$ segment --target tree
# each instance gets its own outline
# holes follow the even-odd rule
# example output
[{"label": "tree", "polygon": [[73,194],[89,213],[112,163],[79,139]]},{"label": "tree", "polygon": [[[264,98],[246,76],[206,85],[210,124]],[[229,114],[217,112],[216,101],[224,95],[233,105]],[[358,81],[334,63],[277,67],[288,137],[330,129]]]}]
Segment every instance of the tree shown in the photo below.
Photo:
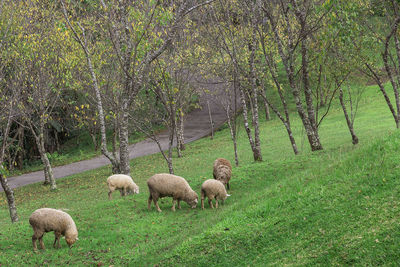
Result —
[{"label": "tree", "polygon": [[2,31],[0,31],[0,141],[1,145],[0,156],[0,183],[6,195],[11,221],[14,223],[19,220],[17,212],[13,190],[9,186],[6,177],[6,171],[4,165],[4,157],[9,141],[9,136],[11,125],[13,121],[13,116],[15,116],[15,108],[19,91],[17,90],[12,90],[12,85],[14,82],[14,78],[12,74],[12,70],[13,62],[10,50],[14,28],[16,25],[14,20],[16,7],[12,4],[6,7],[5,9],[3,1],[0,4],[0,23]]},{"label": "tree", "polygon": [[16,42],[15,51],[19,56],[19,67],[16,73],[19,84],[22,88],[23,99],[18,105],[19,110],[23,113],[24,123],[33,135],[38,150],[44,167],[45,180],[45,184],[50,184],[53,191],[57,188],[52,169],[47,153],[45,145],[47,136],[46,131],[52,118],[54,108],[59,102],[61,91],[65,84],[64,75],[68,67],[64,64],[62,52],[65,46],[64,42],[67,36],[61,32],[56,22],[56,5],[37,1],[34,1],[20,9],[26,19],[20,27],[21,32]]},{"label": "tree", "polygon": [[[279,2],[263,1],[259,4],[268,23],[269,35],[276,45],[280,59],[283,63],[287,78],[295,103],[297,111],[305,128],[309,143],[312,151],[321,150],[323,149],[319,136],[313,100],[312,88],[310,84],[310,70],[309,65],[311,46],[310,48],[311,36],[317,32],[326,13],[330,12],[330,6],[320,12],[316,12],[315,5],[319,5],[326,6],[325,1],[317,3],[311,0],[299,2],[293,0]],[[296,76],[297,72],[301,73],[301,88],[296,80]],[[303,89],[304,103],[300,89]]]},{"label": "tree", "polygon": [[[364,25],[366,34],[364,44],[370,49],[376,49],[376,44],[380,45],[381,53],[379,58],[375,54],[367,55],[364,64],[364,73],[376,82],[394,119],[397,128],[400,128],[400,100],[399,96],[400,78],[400,44],[398,34],[399,30],[400,16],[399,10],[400,6],[399,2],[394,0],[387,0],[379,2],[371,2],[369,7],[367,16],[363,17],[367,19],[360,22],[360,25]],[[394,102],[393,104],[388,93],[388,89],[384,85],[386,78],[390,81],[394,96]],[[382,64],[384,70],[382,74]],[[380,11],[376,12],[377,7]],[[375,25],[371,25],[373,21]]]},{"label": "tree", "polygon": [[[192,6],[188,1],[183,2],[177,1],[168,2],[154,1],[123,1],[106,3],[102,0],[100,6],[94,5],[93,7],[98,15],[95,19],[99,21],[97,25],[105,25],[97,33],[99,38],[104,42],[110,41],[112,46],[112,57],[118,62],[119,76],[116,80],[117,84],[117,94],[119,106],[118,114],[119,144],[119,158],[107,151],[106,136],[102,98],[97,76],[92,60],[92,51],[97,51],[86,34],[87,30],[78,22],[71,22],[70,17],[66,9],[64,1],[61,1],[65,18],[76,40],[80,45],[85,54],[86,59],[96,95],[97,105],[99,116],[101,133],[102,153],[112,162],[113,172],[129,174],[130,170],[128,145],[129,131],[129,113],[133,102],[146,83],[146,79],[150,64],[162,54],[170,45],[186,15],[198,8],[213,1],[207,1]],[[74,24],[79,26],[79,33]]]},{"label": "tree", "polygon": [[[254,61],[255,53],[254,34],[251,30],[250,24],[242,13],[240,5],[236,2],[224,1],[220,1],[218,5],[213,6],[208,15],[210,16],[203,18],[212,22],[215,27],[211,28],[206,25],[210,22],[205,22],[206,26],[204,27],[205,32],[211,37],[215,47],[217,47],[216,53],[220,58],[216,60],[221,62],[221,65],[225,65],[223,70],[229,70],[230,80],[232,83],[232,91],[238,92],[241,105],[244,126],[248,137],[249,143],[253,153],[253,157],[255,161],[261,161],[262,157],[260,144],[258,124],[257,88],[254,77]],[[249,123],[249,113],[248,102],[246,101],[247,95],[249,96],[255,128],[255,133],[254,138]]]}]

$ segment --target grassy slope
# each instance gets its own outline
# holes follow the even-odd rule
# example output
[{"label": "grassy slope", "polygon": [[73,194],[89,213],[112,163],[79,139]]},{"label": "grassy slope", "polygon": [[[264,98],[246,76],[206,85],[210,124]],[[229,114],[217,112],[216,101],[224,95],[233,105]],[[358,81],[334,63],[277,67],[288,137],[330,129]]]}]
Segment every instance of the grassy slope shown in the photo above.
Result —
[{"label": "grassy slope", "polygon": [[[141,188],[141,194],[122,199],[115,193],[113,201],[108,201],[105,180],[109,173],[108,167],[58,180],[59,191],[50,193],[48,188],[37,184],[18,189],[16,195],[20,222],[10,225],[4,194],[0,196],[0,265],[67,264],[122,264],[151,265],[159,263],[163,265],[254,265],[275,264],[279,265],[352,264],[374,265],[395,263],[399,255],[399,213],[400,133],[394,130],[394,122],[375,86],[371,87],[364,98],[355,127],[360,139],[360,145],[353,147],[340,109],[335,109],[322,125],[321,136],[325,151],[310,154],[301,124],[295,119],[293,126],[298,146],[303,152],[298,156],[293,156],[286,133],[278,120],[262,124],[263,163],[253,163],[244,131],[240,132],[239,152],[241,165],[233,171],[231,196],[219,210],[192,210],[184,203],[182,209],[174,213],[170,211],[171,199],[161,201],[162,214],[147,210],[147,190],[145,182],[153,173],[168,171],[160,154],[136,159],[132,161],[134,179]],[[65,208],[71,214],[78,226],[80,239],[74,248],[69,250],[64,242],[59,250],[51,248],[53,234],[47,234],[44,239],[47,250],[36,254],[32,252],[31,237],[32,231],[27,220],[32,211],[41,207]],[[189,145],[183,159],[174,159],[176,174],[185,177],[197,192],[205,179],[212,177],[212,162],[217,157],[225,157],[233,161],[229,132],[225,129],[216,133],[214,141],[203,139]]]}]

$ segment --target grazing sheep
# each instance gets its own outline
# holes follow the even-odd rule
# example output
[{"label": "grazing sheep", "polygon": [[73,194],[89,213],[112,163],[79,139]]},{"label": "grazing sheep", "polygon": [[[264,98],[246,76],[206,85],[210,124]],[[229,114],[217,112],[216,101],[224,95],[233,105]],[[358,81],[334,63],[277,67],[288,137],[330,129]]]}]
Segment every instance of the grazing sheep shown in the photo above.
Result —
[{"label": "grazing sheep", "polygon": [[157,202],[159,198],[166,197],[173,197],[173,203],[172,210],[175,211],[175,205],[178,200],[178,208],[181,209],[180,202],[181,200],[185,201],[190,206],[193,208],[196,208],[198,201],[198,197],[197,193],[193,191],[185,179],[181,177],[175,175],[163,173],[161,174],[156,174],[149,178],[147,182],[150,194],[148,201],[148,208],[150,211],[151,205],[151,201],[153,200],[156,207],[159,212],[161,212]]},{"label": "grazing sheep", "polygon": [[130,176],[122,174],[116,174],[109,177],[108,176],[107,182],[109,190],[108,196],[111,201],[112,197],[111,195],[117,188],[120,192],[121,196],[124,196],[128,194],[126,193],[133,194],[139,194],[139,187],[135,184]]},{"label": "grazing sheep", "polygon": [[33,247],[36,252],[37,249],[36,240],[39,239],[41,249],[45,249],[44,244],[42,240],[44,233],[54,231],[55,237],[53,247],[56,248],[56,243],[58,248],[60,248],[60,244],[59,242],[61,235],[65,236],[65,240],[70,248],[78,238],[78,232],[75,224],[73,220],[69,214],[60,210],[48,208],[41,208],[33,212],[29,218],[29,222],[32,227],[34,231],[32,238]]},{"label": "grazing sheep", "polygon": [[232,167],[230,161],[223,158],[218,158],[214,161],[213,170],[213,175],[214,179],[221,181],[224,185],[227,185],[227,189],[230,189],[229,182],[231,178],[232,172]]},{"label": "grazing sheep", "polygon": [[216,203],[215,207],[218,208],[218,200],[221,200],[224,204],[224,200],[229,196],[226,191],[225,187],[223,183],[217,180],[212,179],[208,179],[202,184],[201,189],[201,206],[203,210],[204,208],[204,200],[206,196],[208,198],[208,202],[211,208],[214,208],[212,202],[212,201],[215,197]]}]

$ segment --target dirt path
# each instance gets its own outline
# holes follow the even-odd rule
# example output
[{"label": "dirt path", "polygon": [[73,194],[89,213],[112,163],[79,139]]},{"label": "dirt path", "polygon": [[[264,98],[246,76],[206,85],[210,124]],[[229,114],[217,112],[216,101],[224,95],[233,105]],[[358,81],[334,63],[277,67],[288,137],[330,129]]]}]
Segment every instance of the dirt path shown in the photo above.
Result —
[{"label": "dirt path", "polygon": [[[200,100],[201,109],[197,109],[188,114],[185,119],[184,126],[184,130],[185,144],[199,139],[210,134],[211,132],[211,127],[209,119],[209,114],[207,106],[207,100],[209,101],[212,118],[214,122],[214,130],[222,125],[227,120],[225,112],[215,100],[215,97],[207,96],[203,96]],[[103,156],[53,168],[53,172],[56,179],[94,169],[110,164],[109,160]],[[130,153],[129,155],[131,159],[134,158],[157,153],[159,152],[158,146],[151,140],[147,139],[143,141],[129,146]],[[9,177],[8,180],[9,186],[12,188],[20,187],[29,184],[44,181],[44,175],[42,170],[13,177]],[[163,132],[158,135],[163,149],[168,149],[168,132]],[[0,192],[4,191],[0,186]]]}]

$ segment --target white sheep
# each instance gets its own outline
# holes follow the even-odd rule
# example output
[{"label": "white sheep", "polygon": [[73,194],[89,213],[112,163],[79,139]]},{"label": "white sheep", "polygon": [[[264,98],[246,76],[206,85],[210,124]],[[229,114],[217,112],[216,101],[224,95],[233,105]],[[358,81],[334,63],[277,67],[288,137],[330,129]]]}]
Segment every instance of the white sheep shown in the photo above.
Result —
[{"label": "white sheep", "polygon": [[223,158],[218,158],[214,161],[213,168],[213,175],[214,179],[221,181],[224,185],[227,185],[227,188],[230,189],[229,182],[231,178],[232,172],[232,167],[230,161]]},{"label": "white sheep", "polygon": [[61,235],[65,236],[65,240],[70,248],[78,238],[78,232],[75,224],[73,220],[70,215],[63,211],[55,209],[47,208],[41,208],[33,212],[29,218],[29,222],[33,229],[34,233],[32,237],[32,241],[34,250],[37,251],[36,241],[39,239],[41,249],[46,249],[42,240],[44,233],[54,231],[55,237],[53,247],[56,248],[56,243],[58,248],[60,248],[60,244],[59,242]]},{"label": "white sheep", "polygon": [[109,191],[108,195],[110,200],[112,199],[112,194],[117,188],[120,192],[121,196],[124,196],[128,194],[126,193],[133,194],[139,194],[139,187],[135,184],[130,176],[123,174],[116,174],[109,177],[108,176],[107,182],[109,190]]},{"label": "white sheep", "polygon": [[156,207],[159,212],[161,212],[157,202],[159,198],[166,197],[173,197],[173,203],[172,210],[175,211],[175,205],[178,200],[178,208],[181,209],[180,202],[182,200],[188,203],[191,208],[196,208],[198,201],[198,197],[197,193],[193,191],[185,179],[179,176],[174,175],[165,173],[160,174],[156,174],[149,178],[147,182],[148,187],[150,195],[148,199],[148,208],[150,211],[151,205],[151,201],[153,200]]},{"label": "white sheep", "polygon": [[221,200],[224,204],[224,200],[229,196],[226,191],[225,187],[223,183],[217,180],[212,179],[208,179],[202,184],[201,189],[201,206],[203,210],[204,208],[204,200],[206,196],[208,198],[208,202],[211,208],[214,208],[212,202],[212,201],[215,197],[216,202],[215,207],[218,208],[218,200]]}]

